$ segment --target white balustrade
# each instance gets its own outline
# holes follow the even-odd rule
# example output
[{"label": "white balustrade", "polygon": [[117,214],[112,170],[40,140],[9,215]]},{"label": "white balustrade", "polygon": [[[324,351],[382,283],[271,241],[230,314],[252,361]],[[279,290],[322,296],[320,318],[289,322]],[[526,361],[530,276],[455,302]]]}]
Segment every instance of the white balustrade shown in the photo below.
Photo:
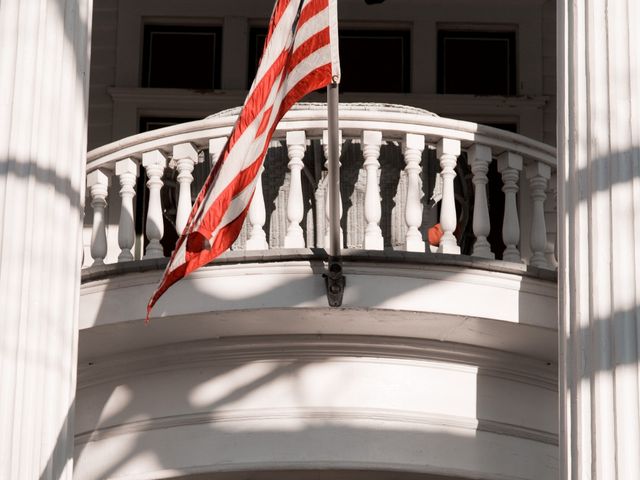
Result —
[{"label": "white balustrade", "polygon": [[363,131],[361,139],[362,148],[364,159],[364,167],[366,174],[366,180],[364,206],[364,214],[366,226],[364,236],[364,248],[370,250],[383,250],[384,246],[384,241],[379,224],[381,217],[381,201],[379,181],[380,166],[379,159],[382,142],[382,131]]},{"label": "white balustrade", "polygon": [[146,227],[146,235],[149,240],[144,257],[145,259],[158,258],[163,257],[163,248],[160,242],[164,234],[163,213],[161,202],[160,191],[163,185],[162,176],[167,163],[167,158],[162,152],[158,150],[153,151],[142,154],[142,164],[146,171],[148,177],[147,186],[149,190],[149,197]]},{"label": "white balustrade", "polygon": [[422,182],[420,176],[421,169],[420,164],[422,157],[422,153],[425,147],[425,141],[424,136],[415,134],[406,134],[404,140],[404,152],[405,167],[404,171],[406,175],[407,188],[406,193],[405,218],[407,229],[405,240],[405,251],[425,252],[425,243],[422,238],[419,228],[422,222],[422,199],[423,195],[422,190]]},{"label": "white balustrade", "polygon": [[491,148],[484,145],[474,144],[468,149],[468,161],[471,167],[473,175],[472,181],[475,188],[473,226],[473,231],[476,238],[473,248],[472,255],[492,259],[495,257],[491,250],[487,237],[490,232],[490,219],[487,198],[487,187],[488,179],[487,175],[492,158]]},{"label": "white balustrade", "polygon": [[105,210],[107,203],[108,190],[110,183],[110,178],[108,174],[99,169],[91,172],[87,175],[87,186],[90,190],[91,202],[91,206],[93,210],[93,218],[91,242],[91,255],[94,260],[93,265],[103,265],[107,252],[107,245],[105,219]]},{"label": "white balustrade", "polygon": [[506,246],[503,256],[503,260],[511,262],[521,262],[520,253],[517,246],[520,239],[520,229],[518,215],[516,195],[519,189],[518,184],[519,176],[523,166],[523,160],[521,155],[511,152],[504,152],[498,158],[498,171],[501,173],[503,182],[503,191],[505,195],[505,201],[503,227],[502,233],[503,241]]},{"label": "white balustrade", "polygon": [[266,234],[263,227],[266,221],[266,214],[265,203],[262,184],[262,175],[264,171],[264,166],[261,166],[256,181],[256,187],[248,213],[248,219],[250,227],[249,236],[245,245],[245,250],[264,250],[268,249],[268,244],[266,238]]},{"label": "white balustrade", "polygon": [[547,195],[545,202],[545,223],[547,227],[547,238],[545,250],[545,257],[547,261],[547,265],[551,268],[556,268],[558,264],[557,259],[557,173],[554,171],[551,176],[548,186]]},{"label": "white balustrade", "polygon": [[530,262],[533,266],[544,268],[548,266],[545,254],[547,239],[547,235],[544,208],[544,202],[546,198],[546,190],[549,179],[551,175],[551,170],[549,166],[540,162],[536,162],[527,166],[526,173],[530,185],[532,204],[532,218],[530,244],[532,255]]},{"label": "white balustrade", "polygon": [[[325,218],[324,235],[323,242],[324,248],[328,250],[330,247],[330,206],[331,186],[329,180],[329,175],[327,174],[325,181],[326,186],[325,191],[324,204]],[[324,166],[328,173],[329,165],[329,144],[328,131],[324,129],[322,139],[322,144],[325,161]],[[340,220],[342,218],[343,210],[341,192],[338,192],[338,203]],[[340,157],[342,150],[342,131],[338,131],[338,156]],[[343,230],[340,228],[339,238],[343,239]],[[341,163],[338,158],[338,166],[341,167]]]},{"label": "white balustrade", "polygon": [[227,142],[227,137],[218,137],[209,140],[209,147],[210,163],[212,169],[216,164],[219,159],[221,153],[223,149]]},{"label": "white balustrade", "polygon": [[288,225],[284,243],[284,248],[305,248],[305,241],[303,235],[303,231],[300,225],[304,215],[304,208],[301,177],[301,171],[304,166],[303,159],[306,148],[306,135],[304,131],[292,131],[286,133],[286,142],[289,158],[288,167],[290,171],[290,180],[289,193],[287,203],[287,215]]},{"label": "white balustrade", "polygon": [[121,209],[118,230],[118,241],[120,249],[120,253],[118,257],[118,262],[130,261],[135,260],[131,250],[134,244],[135,238],[134,209],[133,199],[135,195],[135,191],[136,181],[139,174],[139,167],[137,162],[130,158],[126,158],[115,163],[115,173],[119,177],[120,187]]},{"label": "white balustrade", "polygon": [[[424,225],[422,176],[426,170],[421,165],[426,144],[434,147],[441,173],[440,208],[439,222],[442,232],[437,252],[459,254],[463,245],[467,254],[490,259],[494,258],[488,236],[499,232],[500,227],[492,224],[489,172],[493,152],[504,152],[496,158],[504,185],[505,208],[501,235],[505,244],[504,261],[521,262],[519,209],[531,213],[531,230],[526,249],[531,251],[530,264],[538,267],[555,268],[554,149],[522,136],[507,135],[479,125],[439,119],[435,116],[410,114],[396,107],[379,106],[385,114],[362,107],[345,106],[341,111],[342,125],[351,140],[360,143],[364,161],[357,181],[353,163],[343,166],[351,169],[343,180],[363,182],[353,189],[349,203],[359,213],[348,216],[356,223],[348,225],[368,250],[384,250],[383,228],[390,227],[393,239],[402,228],[400,240],[407,251],[425,252]],[[131,261],[136,240],[134,216],[135,210],[136,181],[141,164],[146,169],[148,192],[145,235],[149,243],[143,258],[163,257],[164,216],[173,209],[171,205],[161,205],[161,199],[177,199],[175,223],[179,233],[184,229],[191,209],[191,192],[200,151],[209,151],[212,168],[218,161],[236,117],[230,115],[169,127],[165,137],[133,136],[89,153],[87,182],[93,214],[91,253],[96,265],[117,256],[119,262]],[[269,249],[267,238],[277,236],[277,244],[289,248],[303,248],[306,243],[302,224],[306,207],[302,184],[305,151],[311,139],[320,141],[324,154],[315,159],[314,175],[318,175],[326,158],[327,132],[321,131],[323,110],[312,105],[307,111],[293,109],[280,124],[268,148],[280,149],[269,161],[279,161],[285,145],[288,158],[288,181],[283,180],[285,165],[270,165],[267,172],[278,177],[263,180],[264,166],[260,169],[254,195],[248,211],[245,250]],[[316,212],[311,212],[307,223],[321,247],[328,242],[330,188],[323,177],[316,186]],[[454,188],[457,160],[462,150],[466,150],[474,191],[470,198],[457,197]],[[121,204],[118,225],[107,225],[106,209],[109,177],[113,171],[118,178]],[[172,152],[171,166],[177,169],[177,190],[161,196],[164,187],[162,178],[167,164],[166,152]],[[397,208],[384,217],[382,197],[396,193],[402,195]],[[464,236],[470,229],[458,222],[467,220],[459,208],[473,212],[472,224],[475,241],[472,246]],[[404,173],[397,172],[396,155],[402,153]],[[400,173],[400,184],[382,186],[381,179],[397,181]],[[519,193],[519,176],[527,179],[527,187]],[[389,145],[389,157],[380,154],[383,142]],[[275,209],[268,219],[265,197]],[[340,217],[347,214],[340,200]],[[467,194],[465,187],[457,193]],[[402,147],[393,153],[394,145]],[[353,184],[344,186],[351,191]]]},{"label": "white balustrade", "polygon": [[193,181],[193,177],[192,173],[195,166],[199,161],[198,151],[195,145],[191,143],[181,143],[173,147],[173,156],[172,160],[175,165],[178,172],[177,179],[179,186],[179,192],[176,219],[176,230],[179,235],[182,234],[187,223],[192,208],[191,191],[191,184]]},{"label": "white balustrade", "polygon": [[461,146],[459,140],[455,140],[444,138],[437,143],[437,153],[440,163],[443,185],[440,218],[440,225],[443,231],[438,250],[439,253],[456,254],[460,254],[460,248],[457,243],[454,233],[457,226],[457,219],[454,187],[455,169]]}]

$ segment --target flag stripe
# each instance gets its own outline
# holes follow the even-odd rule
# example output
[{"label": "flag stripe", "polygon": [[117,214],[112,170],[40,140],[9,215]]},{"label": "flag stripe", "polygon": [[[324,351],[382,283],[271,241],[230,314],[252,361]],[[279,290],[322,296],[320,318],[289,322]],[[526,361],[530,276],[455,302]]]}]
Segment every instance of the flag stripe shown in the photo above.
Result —
[{"label": "flag stripe", "polygon": [[[296,40],[298,36],[303,34],[304,27],[306,22],[328,7],[329,3],[328,0],[309,0],[304,6],[301,11],[298,21],[297,27],[298,31],[296,35]],[[325,21],[325,25],[329,22]]]},{"label": "flag stripe", "polygon": [[317,32],[327,27],[327,16],[328,18],[327,4],[326,0],[324,0],[324,8],[318,11],[312,10],[308,12],[314,14],[305,19],[304,22],[299,22],[297,31],[294,42],[294,49],[299,45],[305,42],[306,40]]},{"label": "flag stripe", "polygon": [[216,165],[208,177],[195,202],[186,227],[177,244],[160,284],[148,304],[147,317],[156,301],[172,284],[213,259],[230,247],[239,234],[251,203],[259,173],[269,146],[269,142],[278,123],[289,108],[306,94],[330,83],[332,76],[340,72],[337,59],[336,14],[330,10],[336,8],[335,0],[277,0],[270,23],[261,61],[256,76],[237,121]]},{"label": "flag stripe", "polygon": [[[297,49],[291,56],[291,62],[287,66],[290,73],[288,83],[293,79],[292,85],[297,84],[307,73],[309,66],[320,64],[320,57],[326,56],[325,62],[331,61],[329,56],[330,52],[326,47],[329,41],[329,32],[327,28],[312,37]],[[238,175],[243,165],[238,162],[229,162],[230,167],[221,173],[208,197],[208,201],[203,205],[203,210],[213,209],[214,216],[200,222],[207,222],[199,228],[201,234],[206,235],[216,227],[216,218],[215,214],[218,210],[215,205],[226,202],[233,193],[226,190],[231,185],[235,185],[238,180]],[[238,155],[243,154],[248,161],[256,159],[255,152],[248,151],[238,143],[238,147],[235,151]],[[256,128],[256,140],[259,132],[264,131],[259,125],[255,128],[256,118],[254,124],[246,130],[247,135],[243,137],[243,142],[251,142],[250,134]],[[322,48],[322,53],[310,54]],[[298,94],[298,98],[303,97],[306,93]],[[293,97],[289,95],[289,103],[296,103],[290,101]],[[279,104],[276,111],[282,110]],[[275,117],[273,121],[277,121],[281,118]],[[246,185],[242,184],[240,190]],[[228,155],[233,155],[233,152]]]}]

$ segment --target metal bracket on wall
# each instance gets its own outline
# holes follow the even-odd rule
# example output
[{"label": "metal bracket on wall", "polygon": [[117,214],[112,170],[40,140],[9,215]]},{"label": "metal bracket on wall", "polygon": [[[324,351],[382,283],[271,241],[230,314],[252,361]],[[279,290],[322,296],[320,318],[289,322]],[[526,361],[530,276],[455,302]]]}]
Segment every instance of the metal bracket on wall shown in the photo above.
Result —
[{"label": "metal bracket on wall", "polygon": [[334,257],[329,257],[328,264],[328,273],[323,274],[325,281],[328,302],[330,307],[340,307],[342,304],[343,296],[346,284],[346,279],[342,273],[342,266],[339,260]]}]

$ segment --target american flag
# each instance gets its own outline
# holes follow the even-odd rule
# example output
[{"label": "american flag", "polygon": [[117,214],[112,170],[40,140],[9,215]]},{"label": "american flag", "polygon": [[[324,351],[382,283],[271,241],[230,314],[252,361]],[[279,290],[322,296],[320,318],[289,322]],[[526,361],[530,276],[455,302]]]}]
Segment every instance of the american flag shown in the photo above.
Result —
[{"label": "american flag", "polygon": [[177,281],[214,259],[229,248],[238,236],[251,203],[259,172],[262,165],[273,133],[278,123],[291,106],[307,94],[332,82],[338,82],[340,74],[338,49],[336,0],[277,0],[271,18],[263,52],[256,76],[234,127],[217,163],[209,175],[195,202],[185,229],[178,241],[160,283],[147,305],[147,321],[154,305],[163,293]]}]

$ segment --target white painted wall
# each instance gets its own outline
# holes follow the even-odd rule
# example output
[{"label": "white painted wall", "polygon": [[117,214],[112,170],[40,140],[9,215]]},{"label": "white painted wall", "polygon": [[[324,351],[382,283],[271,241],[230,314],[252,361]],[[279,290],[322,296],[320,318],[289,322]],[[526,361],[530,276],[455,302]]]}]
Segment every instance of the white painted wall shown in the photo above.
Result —
[{"label": "white painted wall", "polygon": [[556,404],[556,282],[524,273],[524,265],[507,269],[498,262],[448,262],[405,253],[390,263],[356,256],[345,258],[346,293],[342,309],[327,309],[321,261],[299,257],[311,251],[264,252],[257,261],[236,253],[192,275],[169,290],[157,307],[150,327],[143,326],[144,304],[160,276],[159,269],[122,275],[122,265],[107,266],[86,276],[82,289],[76,440],[76,478],[164,478],[204,472],[302,469],[376,469],[488,479],[555,479],[557,473]]}]

